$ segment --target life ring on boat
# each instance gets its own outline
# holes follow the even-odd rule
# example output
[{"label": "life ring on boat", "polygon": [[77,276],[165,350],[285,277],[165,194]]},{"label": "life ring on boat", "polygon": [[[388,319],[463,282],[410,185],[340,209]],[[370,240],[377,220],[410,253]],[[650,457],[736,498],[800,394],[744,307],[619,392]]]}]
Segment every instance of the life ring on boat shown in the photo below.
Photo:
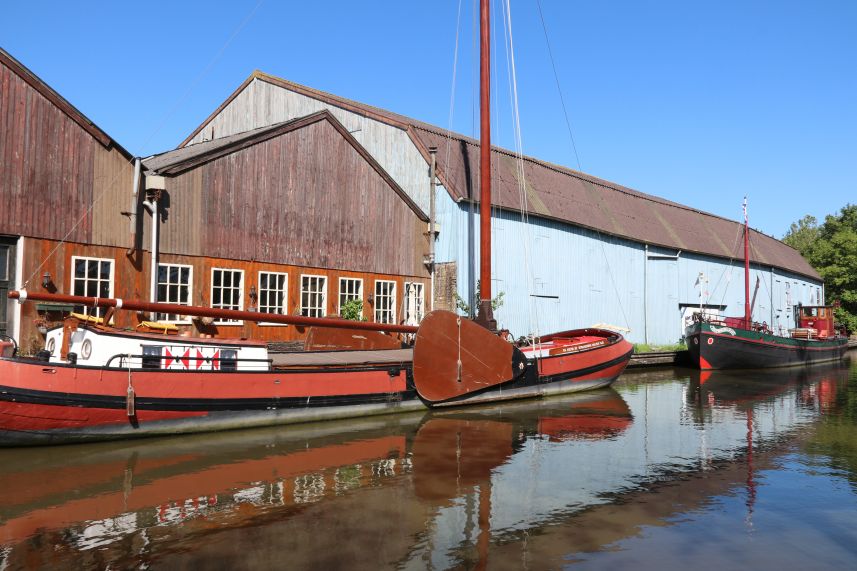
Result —
[{"label": "life ring on boat", "polygon": [[[18,351],[18,347],[17,343],[13,337],[6,335],[0,335],[0,342],[3,342],[0,345],[0,356],[12,357],[16,356]],[[11,346],[11,350],[7,349]],[[5,345],[7,348],[4,348]]]},{"label": "life ring on boat", "polygon": [[711,337],[710,336],[707,340],[707,344],[709,345],[713,345],[714,339]]}]

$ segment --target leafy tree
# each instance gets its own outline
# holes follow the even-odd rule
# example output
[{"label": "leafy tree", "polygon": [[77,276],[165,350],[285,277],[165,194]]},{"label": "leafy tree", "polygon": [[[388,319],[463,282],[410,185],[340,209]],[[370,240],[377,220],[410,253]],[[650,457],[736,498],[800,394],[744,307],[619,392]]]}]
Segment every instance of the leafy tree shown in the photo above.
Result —
[{"label": "leafy tree", "polygon": [[[469,304],[456,293],[453,294],[456,304],[456,308],[465,315],[469,315],[471,312],[471,308],[477,308],[480,306],[481,292],[481,281],[477,280],[475,293],[474,294],[473,305]],[[503,305],[505,292],[499,292],[491,301],[492,310],[496,311],[500,307]]]},{"label": "leafy tree", "polygon": [[817,219],[811,215],[807,215],[798,221],[790,225],[790,228],[783,239],[785,243],[797,250],[805,257],[810,248],[817,239],[820,231],[818,226]]},{"label": "leafy tree", "polygon": [[839,301],[840,307],[835,310],[837,321],[846,326],[849,331],[857,331],[857,205],[848,204],[836,215],[828,215],[822,225],[818,226],[814,217],[806,216],[791,226],[783,241],[799,251],[824,279],[827,301]]}]

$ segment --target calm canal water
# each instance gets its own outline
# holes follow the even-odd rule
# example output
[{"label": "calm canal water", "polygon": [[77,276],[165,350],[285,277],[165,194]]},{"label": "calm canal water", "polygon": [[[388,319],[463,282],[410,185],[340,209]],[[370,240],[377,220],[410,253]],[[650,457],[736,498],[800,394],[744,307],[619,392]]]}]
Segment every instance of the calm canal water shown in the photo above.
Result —
[{"label": "calm canal water", "polygon": [[808,370],[706,375],[684,369],[625,374],[613,389],[567,397],[442,414],[420,414],[361,421],[120,443],[0,451],[0,569],[381,569],[777,569],[857,569],[857,352],[849,363]]}]

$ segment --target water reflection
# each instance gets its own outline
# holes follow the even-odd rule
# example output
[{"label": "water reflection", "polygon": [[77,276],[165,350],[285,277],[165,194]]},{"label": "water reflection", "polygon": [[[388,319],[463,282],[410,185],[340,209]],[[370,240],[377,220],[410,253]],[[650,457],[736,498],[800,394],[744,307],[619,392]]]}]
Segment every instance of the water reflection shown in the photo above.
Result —
[{"label": "water reflection", "polygon": [[[610,552],[648,527],[675,526],[677,514],[707,509],[721,494],[744,490],[744,525],[752,525],[761,472],[774,469],[786,446],[799,442],[826,459],[845,428],[853,443],[857,400],[848,389],[846,367],[830,367],[765,374],[707,374],[681,369],[625,376],[616,389],[547,400],[449,412],[126,443],[0,451],[0,568],[67,567],[153,568],[198,565],[244,568],[547,568],[592,561],[593,554]],[[837,462],[855,475],[853,448]]]}]

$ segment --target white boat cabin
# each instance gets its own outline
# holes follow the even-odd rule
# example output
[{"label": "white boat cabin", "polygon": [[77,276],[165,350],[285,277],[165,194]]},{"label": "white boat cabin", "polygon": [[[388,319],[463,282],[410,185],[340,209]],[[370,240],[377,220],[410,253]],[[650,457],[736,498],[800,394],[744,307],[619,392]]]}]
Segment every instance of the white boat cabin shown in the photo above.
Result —
[{"label": "white boat cabin", "polygon": [[68,321],[62,326],[47,331],[44,357],[53,363],[75,363],[82,366],[142,369],[158,369],[184,371],[221,371],[225,372],[271,370],[266,343],[258,341],[189,337],[166,333],[150,333],[122,330],[97,324]]}]

